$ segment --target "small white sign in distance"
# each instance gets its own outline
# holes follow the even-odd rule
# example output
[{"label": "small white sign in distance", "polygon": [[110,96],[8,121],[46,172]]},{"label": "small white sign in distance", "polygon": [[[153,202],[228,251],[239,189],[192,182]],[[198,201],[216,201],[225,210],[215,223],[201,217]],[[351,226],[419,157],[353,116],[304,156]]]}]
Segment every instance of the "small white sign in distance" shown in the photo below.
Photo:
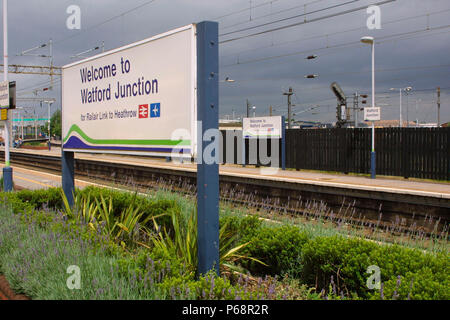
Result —
[{"label": "small white sign in distance", "polygon": [[364,120],[367,121],[379,121],[381,118],[381,111],[379,107],[373,107],[369,108],[364,108]]},{"label": "small white sign in distance", "polygon": [[9,108],[10,99],[9,98],[9,81],[3,81],[1,82],[0,83],[0,107],[1,109],[5,109]]},{"label": "small white sign in distance", "polygon": [[[153,155],[160,156],[169,156],[173,153],[181,153],[186,157],[194,156],[196,141],[196,84],[197,64],[195,24],[162,34],[67,65],[62,68],[62,112],[63,146],[66,151]],[[185,132],[184,136],[171,137],[176,130]]]},{"label": "small white sign in distance", "polygon": [[263,117],[243,118],[243,132],[244,138],[267,138],[282,139],[282,116],[274,116],[272,117]]}]

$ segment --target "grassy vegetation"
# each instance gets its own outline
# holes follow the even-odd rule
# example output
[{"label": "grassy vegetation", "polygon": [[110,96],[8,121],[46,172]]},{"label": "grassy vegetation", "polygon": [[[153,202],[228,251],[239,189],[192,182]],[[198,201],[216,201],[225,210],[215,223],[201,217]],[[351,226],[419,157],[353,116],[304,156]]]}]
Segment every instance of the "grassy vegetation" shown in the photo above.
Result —
[{"label": "grassy vegetation", "polygon": [[27,142],[23,142],[22,146],[32,146],[47,147],[47,142],[35,141],[29,141]]},{"label": "grassy vegetation", "polygon": [[[427,249],[410,241],[409,246],[374,242],[365,239],[357,232],[318,220],[314,223],[287,218],[277,222],[263,220],[250,214],[252,210],[234,206],[230,203],[222,203],[220,215],[220,252],[221,278],[212,274],[198,275],[196,271],[196,216],[195,203],[191,197],[165,191],[154,192],[145,197],[134,193],[91,187],[76,191],[74,208],[67,207],[60,189],[0,193],[0,271],[6,275],[14,289],[35,299],[351,299],[450,299],[450,270],[447,238],[430,240],[440,244]],[[82,290],[69,290],[66,285],[67,269],[71,265],[78,265],[82,271]],[[366,282],[370,274],[365,272],[371,264],[381,268],[381,290],[367,288]]]}]

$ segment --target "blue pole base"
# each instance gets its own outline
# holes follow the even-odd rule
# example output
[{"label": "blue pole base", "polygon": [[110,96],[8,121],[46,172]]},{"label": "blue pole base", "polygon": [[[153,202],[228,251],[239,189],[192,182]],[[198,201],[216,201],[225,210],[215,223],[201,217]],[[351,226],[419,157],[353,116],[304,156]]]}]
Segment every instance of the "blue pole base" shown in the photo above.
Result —
[{"label": "blue pole base", "polygon": [[13,182],[12,178],[13,174],[13,170],[12,168],[8,166],[3,168],[3,183],[4,191],[9,192],[13,190]]},{"label": "blue pole base", "polygon": [[67,152],[62,150],[61,158],[62,172],[62,188],[70,206],[73,207],[74,201],[74,193],[75,189],[74,178],[74,152]]},{"label": "blue pole base", "polygon": [[375,152],[371,152],[371,178],[374,179],[376,178],[376,154]]}]

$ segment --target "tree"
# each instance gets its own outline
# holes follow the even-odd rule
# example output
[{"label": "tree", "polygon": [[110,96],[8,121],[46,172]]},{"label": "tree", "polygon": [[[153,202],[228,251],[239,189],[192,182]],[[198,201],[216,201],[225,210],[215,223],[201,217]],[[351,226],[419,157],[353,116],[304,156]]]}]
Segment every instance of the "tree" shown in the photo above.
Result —
[{"label": "tree", "polygon": [[[62,135],[62,128],[61,115],[61,111],[57,110],[52,116],[50,120],[50,132],[52,136],[57,136],[61,137]],[[48,124],[45,124],[45,125],[41,127],[41,131],[46,134],[48,135]]]}]

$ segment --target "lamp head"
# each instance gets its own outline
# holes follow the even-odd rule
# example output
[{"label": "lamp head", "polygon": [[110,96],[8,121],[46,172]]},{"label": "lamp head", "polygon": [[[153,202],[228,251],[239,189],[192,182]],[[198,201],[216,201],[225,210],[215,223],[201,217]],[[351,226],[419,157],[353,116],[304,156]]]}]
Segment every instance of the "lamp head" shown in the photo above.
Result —
[{"label": "lamp head", "polygon": [[373,44],[374,42],[374,38],[369,36],[366,36],[361,38],[361,42],[367,44]]}]

